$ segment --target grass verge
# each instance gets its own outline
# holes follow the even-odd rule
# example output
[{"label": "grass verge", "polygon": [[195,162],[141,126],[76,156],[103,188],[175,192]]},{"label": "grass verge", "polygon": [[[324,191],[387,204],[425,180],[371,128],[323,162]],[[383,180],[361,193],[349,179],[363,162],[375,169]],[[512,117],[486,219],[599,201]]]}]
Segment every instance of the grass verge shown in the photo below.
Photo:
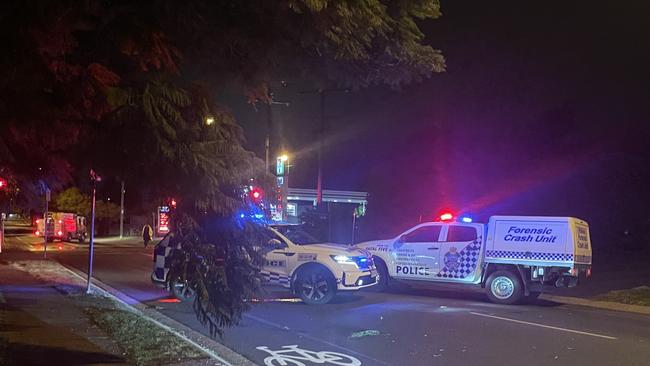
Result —
[{"label": "grass verge", "polygon": [[650,287],[646,286],[640,286],[642,287],[631,288],[633,289],[619,290],[611,291],[605,294],[600,295],[595,298],[596,300],[605,301],[615,302],[632,305],[650,306]]},{"label": "grass verge", "polygon": [[97,303],[86,307],[84,311],[92,322],[94,323],[110,336],[124,352],[124,356],[137,365],[160,365],[177,363],[181,361],[185,362],[194,359],[205,359],[206,355],[198,349],[147,319],[131,311],[116,308],[110,299],[97,298]]}]

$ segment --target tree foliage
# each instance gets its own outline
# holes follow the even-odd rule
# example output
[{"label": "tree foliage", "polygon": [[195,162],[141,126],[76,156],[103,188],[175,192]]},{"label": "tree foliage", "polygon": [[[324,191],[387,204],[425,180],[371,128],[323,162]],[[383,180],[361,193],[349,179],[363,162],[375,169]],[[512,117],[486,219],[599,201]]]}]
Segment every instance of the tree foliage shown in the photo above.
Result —
[{"label": "tree foliage", "polygon": [[[26,0],[0,3],[0,31],[4,38],[0,46],[0,165],[8,166],[25,187],[22,192],[40,193],[33,182],[43,181],[56,191],[76,181],[86,182],[89,167],[106,176],[128,179],[131,195],[156,204],[164,197],[175,196],[179,202],[177,221],[186,227],[175,238],[187,248],[188,258],[177,261],[177,268],[187,268],[189,263],[199,263],[196,274],[202,289],[197,304],[197,314],[214,332],[237,321],[248,303],[242,301],[257,289],[256,271],[261,263],[253,257],[252,245],[259,244],[260,236],[247,226],[225,225],[218,231],[206,229],[211,225],[205,218],[228,218],[241,206],[241,187],[253,178],[264,184],[272,184],[261,161],[243,148],[243,134],[226,106],[220,105],[213,96],[223,89],[238,90],[252,102],[269,102],[268,84],[271,80],[291,75],[310,80],[322,89],[334,85],[357,88],[377,84],[399,87],[445,69],[442,53],[425,44],[417,22],[440,17],[439,0],[386,1],[382,0],[235,0],[179,2],[175,0],[55,1]],[[216,121],[208,126],[204,122],[208,116]]]},{"label": "tree foliage", "polygon": [[84,194],[76,187],[72,187],[65,190],[58,194],[54,199],[55,209],[63,212],[67,212],[89,216],[91,209],[91,196]]},{"label": "tree foliage", "polygon": [[[90,195],[82,193],[77,187],[71,187],[61,192],[55,196],[53,209],[64,212],[68,212],[83,215],[87,217],[91,216],[92,199]],[[118,220],[120,215],[120,207],[116,204],[110,201],[96,200],[96,218],[100,220],[106,220],[110,222],[114,222]]]}]

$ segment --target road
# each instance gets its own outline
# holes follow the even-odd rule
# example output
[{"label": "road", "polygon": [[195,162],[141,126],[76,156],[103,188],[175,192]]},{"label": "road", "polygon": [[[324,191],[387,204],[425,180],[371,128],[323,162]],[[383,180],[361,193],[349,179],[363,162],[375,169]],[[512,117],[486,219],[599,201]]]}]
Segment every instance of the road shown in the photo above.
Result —
[{"label": "road", "polygon": [[[307,306],[282,291],[271,291],[247,313],[239,326],[226,330],[222,343],[260,365],[281,365],[277,359],[272,364],[271,352],[280,350],[285,346],[297,345],[300,350],[334,352],[348,356],[344,359],[330,353],[304,353],[301,360],[288,365],[507,365],[650,365],[650,316],[572,306],[540,301],[530,305],[504,306],[489,303],[482,294],[411,289],[392,293],[364,291],[337,297],[333,303],[321,306]],[[196,319],[189,304],[170,302],[167,293],[151,284],[149,278],[152,266],[152,250],[135,243],[101,243],[97,245],[94,267],[96,278],[147,305],[154,306],[168,316],[207,335],[207,331]],[[50,256],[67,266],[83,271],[87,270],[87,250],[85,245],[65,244],[50,252]],[[10,247],[43,250],[34,237],[16,237],[7,239]]]}]

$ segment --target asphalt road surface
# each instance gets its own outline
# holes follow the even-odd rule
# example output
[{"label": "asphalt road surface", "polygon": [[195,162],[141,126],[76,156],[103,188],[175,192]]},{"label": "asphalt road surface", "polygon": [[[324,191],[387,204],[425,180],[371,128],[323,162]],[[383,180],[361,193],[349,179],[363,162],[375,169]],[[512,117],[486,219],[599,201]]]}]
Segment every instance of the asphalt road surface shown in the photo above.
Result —
[{"label": "asphalt road surface", "polygon": [[[260,365],[406,365],[650,365],[650,316],[564,305],[540,301],[529,305],[503,306],[489,303],[482,294],[418,289],[406,289],[391,293],[378,293],[366,290],[338,296],[333,303],[319,306],[308,306],[296,300],[285,291],[271,290],[247,313],[239,326],[226,330],[222,343]],[[168,293],[151,284],[152,248],[143,249],[140,243],[100,243],[96,246],[94,270],[96,278],[141,302],[155,307],[168,316],[206,334],[207,330],[197,321],[190,304],[170,302]],[[87,268],[87,245],[67,244],[59,246],[55,243],[50,255],[65,265],[85,272]],[[34,237],[9,237],[9,245],[37,250],[42,249]]]}]

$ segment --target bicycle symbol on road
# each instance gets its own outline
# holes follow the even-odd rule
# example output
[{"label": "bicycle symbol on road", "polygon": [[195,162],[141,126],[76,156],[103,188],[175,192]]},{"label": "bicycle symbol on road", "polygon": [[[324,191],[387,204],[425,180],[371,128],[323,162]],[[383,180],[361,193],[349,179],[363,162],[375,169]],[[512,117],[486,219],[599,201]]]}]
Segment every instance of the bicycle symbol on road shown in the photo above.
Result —
[{"label": "bicycle symbol on road", "polygon": [[327,363],[340,366],[362,366],[361,361],[351,356],[335,352],[323,351],[311,351],[298,348],[298,345],[291,345],[287,346],[283,346],[281,350],[274,351],[265,346],[256,347],[256,349],[267,352],[272,356],[264,358],[264,362],[266,366],[286,366],[290,365],[299,366],[308,366],[300,361],[306,361],[317,364],[323,364]]}]

